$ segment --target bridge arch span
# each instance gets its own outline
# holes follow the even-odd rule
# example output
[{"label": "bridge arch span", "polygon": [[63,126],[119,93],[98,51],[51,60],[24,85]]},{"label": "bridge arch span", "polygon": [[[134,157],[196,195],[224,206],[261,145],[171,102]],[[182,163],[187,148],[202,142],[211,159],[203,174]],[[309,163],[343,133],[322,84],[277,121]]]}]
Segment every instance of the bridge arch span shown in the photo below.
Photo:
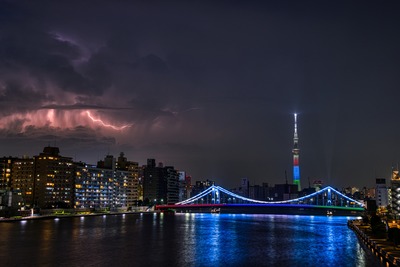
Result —
[{"label": "bridge arch span", "polygon": [[286,214],[325,215],[323,214],[334,215],[342,215],[361,216],[365,209],[364,204],[341,193],[332,187],[328,186],[314,193],[298,198],[281,201],[265,201],[257,200],[241,196],[230,191],[220,186],[213,185],[200,193],[186,200],[177,203],[173,205],[157,205],[154,209],[163,211],[172,209],[177,211],[186,212],[211,212],[217,210],[224,213],[263,213]]}]

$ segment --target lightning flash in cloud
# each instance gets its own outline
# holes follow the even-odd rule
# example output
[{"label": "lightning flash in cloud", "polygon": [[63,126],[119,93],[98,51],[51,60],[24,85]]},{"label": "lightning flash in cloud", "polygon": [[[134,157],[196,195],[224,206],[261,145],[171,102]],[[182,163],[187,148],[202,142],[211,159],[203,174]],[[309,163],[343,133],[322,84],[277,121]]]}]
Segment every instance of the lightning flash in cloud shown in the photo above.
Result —
[{"label": "lightning flash in cloud", "polygon": [[123,130],[123,129],[131,127],[132,125],[127,124],[127,125],[120,126],[116,126],[111,124],[108,124],[104,122],[100,119],[97,119],[92,116],[90,112],[91,111],[86,111],[87,116],[94,122],[99,124],[105,127],[110,128],[116,130]]}]

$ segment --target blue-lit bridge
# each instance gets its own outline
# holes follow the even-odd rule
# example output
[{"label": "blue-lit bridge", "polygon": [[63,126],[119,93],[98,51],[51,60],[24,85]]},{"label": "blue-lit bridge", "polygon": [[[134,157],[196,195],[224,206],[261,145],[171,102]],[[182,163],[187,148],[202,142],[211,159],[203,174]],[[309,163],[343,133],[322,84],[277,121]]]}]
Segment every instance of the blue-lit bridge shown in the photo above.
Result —
[{"label": "blue-lit bridge", "polygon": [[261,214],[283,214],[316,215],[351,216],[360,216],[365,210],[364,204],[360,202],[350,198],[329,186],[317,192],[298,198],[281,201],[263,201],[247,198],[231,192],[219,186],[213,185],[199,194],[181,202],[171,205],[156,205],[154,210],[164,211],[173,210],[177,212],[204,213],[216,212],[221,213],[238,213]]}]

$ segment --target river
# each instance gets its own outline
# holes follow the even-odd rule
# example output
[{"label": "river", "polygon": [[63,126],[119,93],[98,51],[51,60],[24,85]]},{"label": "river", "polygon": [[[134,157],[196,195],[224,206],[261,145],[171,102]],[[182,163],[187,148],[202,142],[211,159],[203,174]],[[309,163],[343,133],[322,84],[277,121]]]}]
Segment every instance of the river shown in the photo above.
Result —
[{"label": "river", "polygon": [[371,266],[381,266],[380,262],[360,245],[354,232],[347,227],[347,217],[306,216],[286,215],[215,214],[128,214],[124,215],[95,216],[0,223],[0,266],[184,266],[336,266]]}]

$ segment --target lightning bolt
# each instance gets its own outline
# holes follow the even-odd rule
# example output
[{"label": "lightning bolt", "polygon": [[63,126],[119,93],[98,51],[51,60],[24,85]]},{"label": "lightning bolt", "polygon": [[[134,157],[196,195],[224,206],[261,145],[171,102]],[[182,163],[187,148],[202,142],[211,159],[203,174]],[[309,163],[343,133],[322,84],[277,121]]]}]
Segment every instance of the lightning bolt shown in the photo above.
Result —
[{"label": "lightning bolt", "polygon": [[115,130],[122,130],[126,128],[131,127],[131,125],[129,125],[117,126],[105,123],[100,119],[97,119],[92,116],[90,112],[91,111],[86,111],[86,113],[90,119],[94,122],[98,123],[105,127],[111,128]]}]

